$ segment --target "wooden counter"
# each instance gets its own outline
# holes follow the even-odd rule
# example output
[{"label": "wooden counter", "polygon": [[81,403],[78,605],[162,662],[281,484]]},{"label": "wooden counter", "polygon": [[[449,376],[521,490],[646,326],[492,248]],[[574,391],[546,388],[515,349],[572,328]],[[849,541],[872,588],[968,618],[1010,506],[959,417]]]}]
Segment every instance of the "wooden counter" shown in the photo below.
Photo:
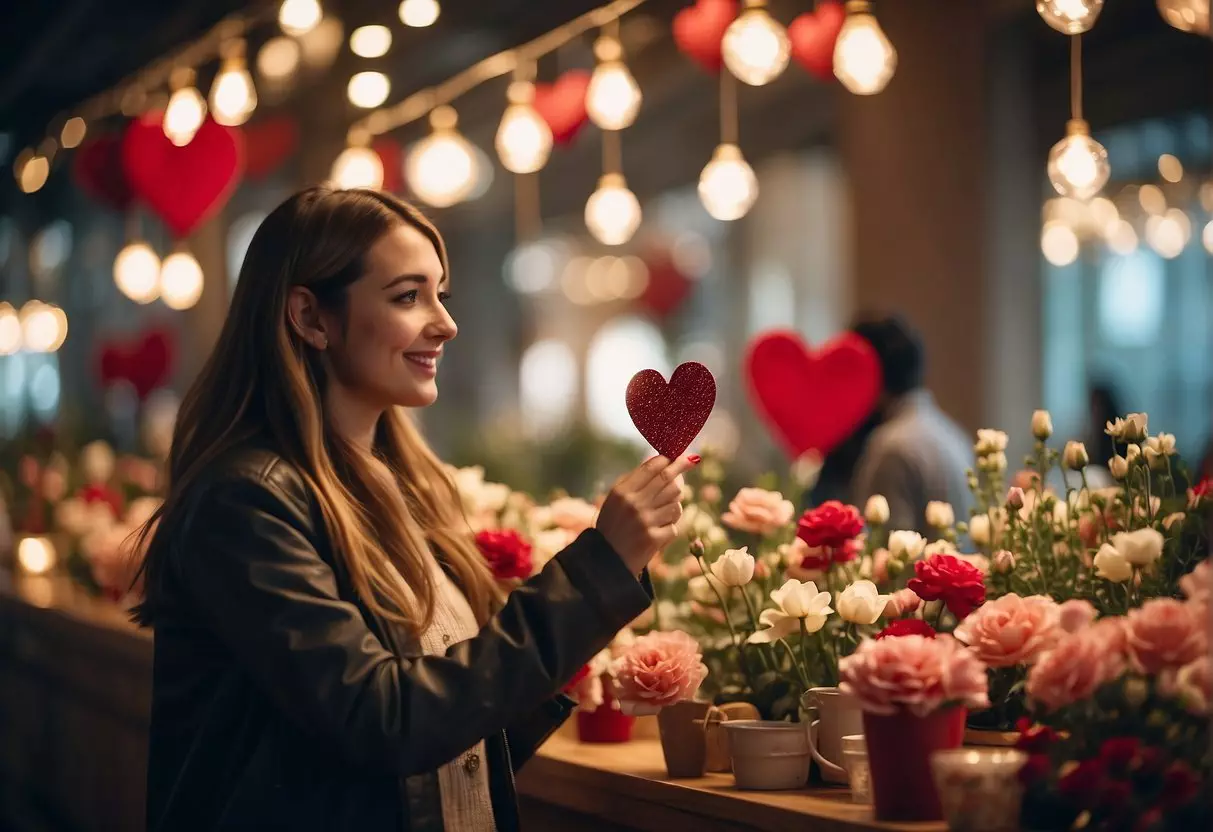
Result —
[{"label": "wooden counter", "polygon": [[[151,636],[131,626],[117,607],[88,597],[64,578],[14,579],[0,572],[0,830],[7,832],[140,832],[142,828],[151,673]],[[551,830],[681,832],[732,832],[742,830],[841,832],[870,829],[941,830],[942,824],[890,825],[872,823],[869,807],[852,804],[846,790],[823,788],[786,792],[745,792],[734,789],[731,775],[711,775],[691,780],[666,781],[661,751],[651,719],[638,724],[637,739],[622,745],[580,744],[572,734],[572,722],[548,742],[517,777],[526,832]]]}]

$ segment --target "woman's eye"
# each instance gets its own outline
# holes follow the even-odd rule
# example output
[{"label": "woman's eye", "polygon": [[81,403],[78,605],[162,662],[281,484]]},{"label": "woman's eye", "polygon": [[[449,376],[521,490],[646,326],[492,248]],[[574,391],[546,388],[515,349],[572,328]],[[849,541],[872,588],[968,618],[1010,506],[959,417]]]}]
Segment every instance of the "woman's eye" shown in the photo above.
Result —
[{"label": "woman's eye", "polygon": [[413,289],[402,294],[393,299],[395,303],[412,303],[416,302],[419,290]]}]

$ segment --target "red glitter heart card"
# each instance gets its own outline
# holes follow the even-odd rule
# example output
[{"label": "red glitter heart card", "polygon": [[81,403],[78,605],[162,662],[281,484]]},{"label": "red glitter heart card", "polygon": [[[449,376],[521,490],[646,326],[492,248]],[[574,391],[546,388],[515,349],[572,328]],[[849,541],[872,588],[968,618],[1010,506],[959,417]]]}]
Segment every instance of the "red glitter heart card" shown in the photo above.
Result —
[{"label": "red glitter heart card", "polygon": [[716,396],[716,383],[710,371],[702,363],[688,362],[677,366],[668,383],[660,373],[652,369],[643,370],[632,378],[626,390],[626,401],[629,414],[641,434],[660,455],[672,460],[683,454],[705,425],[714,405]]}]

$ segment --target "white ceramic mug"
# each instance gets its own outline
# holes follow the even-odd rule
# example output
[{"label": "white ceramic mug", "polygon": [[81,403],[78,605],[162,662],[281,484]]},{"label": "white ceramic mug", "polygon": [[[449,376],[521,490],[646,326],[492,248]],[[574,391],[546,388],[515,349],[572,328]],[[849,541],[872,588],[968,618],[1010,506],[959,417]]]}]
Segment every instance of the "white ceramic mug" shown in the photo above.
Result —
[{"label": "white ceramic mug", "polygon": [[816,687],[807,690],[802,698],[802,704],[805,708],[816,712],[816,717],[809,722],[807,729],[811,754],[821,770],[823,781],[846,786],[850,781],[843,765],[842,736],[863,734],[862,711],[852,697],[833,687]]}]

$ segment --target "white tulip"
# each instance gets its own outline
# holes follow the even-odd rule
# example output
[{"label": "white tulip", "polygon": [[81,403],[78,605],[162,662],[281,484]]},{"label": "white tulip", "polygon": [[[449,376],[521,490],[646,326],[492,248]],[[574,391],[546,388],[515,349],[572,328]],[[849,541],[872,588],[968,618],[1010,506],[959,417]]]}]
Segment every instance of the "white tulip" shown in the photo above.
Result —
[{"label": "white tulip", "polygon": [[1141,455],[1141,448],[1137,443],[1134,443],[1127,445],[1125,454],[1128,464],[1132,465]]},{"label": "white tulip", "polygon": [[970,519],[969,528],[969,537],[976,545],[988,545],[990,542],[990,525],[989,517],[984,514],[977,514]]},{"label": "white tulip", "polygon": [[1118,440],[1122,440],[1124,435],[1125,425],[1124,419],[1118,418],[1106,422],[1105,433],[1114,439]]},{"label": "white tulip", "polygon": [[762,610],[759,619],[764,628],[757,631],[748,638],[749,643],[770,643],[799,630],[802,622],[808,632],[816,632],[824,626],[827,616],[834,611],[829,605],[831,598],[829,593],[819,591],[813,581],[802,583],[795,579],[790,579],[781,587],[771,592],[770,597],[777,607]]},{"label": "white tulip", "polygon": [[1124,457],[1117,454],[1112,457],[1109,461],[1109,470],[1111,474],[1115,479],[1122,480],[1127,476],[1128,470],[1128,460]]},{"label": "white tulip", "polygon": [[1154,450],[1156,454],[1167,456],[1175,455],[1176,451],[1176,438],[1173,434],[1163,433],[1159,433],[1156,437],[1150,437],[1147,441],[1147,448]]},{"label": "white tulip", "polygon": [[1041,409],[1035,411],[1032,417],[1031,426],[1032,432],[1035,438],[1042,441],[1047,440],[1051,435],[1053,431],[1053,427],[1049,411]]},{"label": "white tulip", "polygon": [[1148,414],[1142,413],[1130,413],[1125,417],[1122,437],[1125,441],[1134,442],[1139,442],[1147,438],[1148,432]]},{"label": "white tulip", "polygon": [[1152,563],[1161,556],[1164,542],[1163,534],[1152,528],[1144,528],[1130,532],[1120,532],[1112,535],[1110,542],[1122,555],[1129,564],[1140,567],[1146,566]]},{"label": "white tulip", "polygon": [[883,613],[890,596],[880,594],[875,584],[868,580],[859,580],[849,586],[839,594],[837,601],[838,614],[845,620],[858,624],[869,625],[874,623]]},{"label": "white tulip", "polygon": [[1072,470],[1080,470],[1086,467],[1089,462],[1089,457],[1085,445],[1081,442],[1072,440],[1066,443],[1063,453],[1063,462],[1066,467]]},{"label": "white tulip", "polygon": [[888,548],[892,557],[910,560],[916,560],[922,555],[926,545],[926,539],[916,532],[907,530],[897,530],[890,533]]},{"label": "white tulip", "polygon": [[1095,556],[1093,561],[1098,577],[1117,583],[1125,582],[1131,578],[1133,572],[1132,567],[1115,546],[1105,543],[1100,548]]},{"label": "white tulip", "polygon": [[926,507],[925,514],[926,522],[932,527],[938,529],[946,529],[955,524],[954,510],[950,503],[939,501],[929,501]]},{"label": "white tulip", "polygon": [[882,495],[877,494],[869,497],[866,503],[864,513],[865,518],[870,525],[882,525],[888,522],[890,514],[890,509],[886,498]]},{"label": "white tulip", "polygon": [[755,558],[748,553],[748,547],[743,547],[739,549],[729,549],[710,565],[711,574],[725,587],[739,587],[744,586],[752,580],[755,568]]}]

